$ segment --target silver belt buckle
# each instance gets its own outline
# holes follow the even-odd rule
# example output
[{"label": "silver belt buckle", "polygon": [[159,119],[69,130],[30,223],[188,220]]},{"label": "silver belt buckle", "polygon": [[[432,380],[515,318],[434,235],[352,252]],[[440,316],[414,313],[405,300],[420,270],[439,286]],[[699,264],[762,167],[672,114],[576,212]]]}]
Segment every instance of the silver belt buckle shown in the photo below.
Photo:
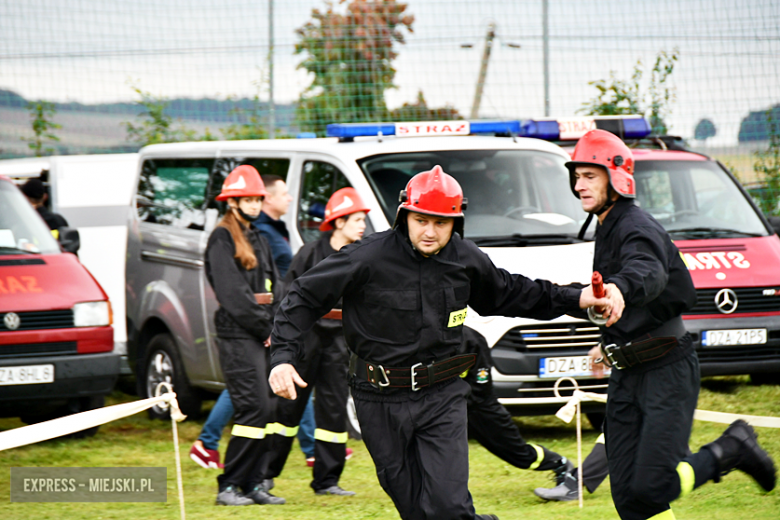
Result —
[{"label": "silver belt buckle", "polygon": [[411,387],[412,391],[418,391],[420,388],[417,387],[417,383],[415,377],[415,369],[418,367],[423,366],[423,363],[417,363],[411,367]]},{"label": "silver belt buckle", "polygon": [[621,370],[623,369],[618,362],[614,357],[614,352],[621,348],[615,344],[610,344],[601,348],[603,356],[609,361],[611,367]]}]

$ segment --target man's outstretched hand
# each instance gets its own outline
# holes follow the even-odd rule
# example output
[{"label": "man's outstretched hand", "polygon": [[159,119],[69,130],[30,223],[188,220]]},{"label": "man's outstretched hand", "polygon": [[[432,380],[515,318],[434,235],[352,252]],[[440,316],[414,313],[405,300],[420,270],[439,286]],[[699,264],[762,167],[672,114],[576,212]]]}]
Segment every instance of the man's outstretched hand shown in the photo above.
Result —
[{"label": "man's outstretched hand", "polygon": [[585,309],[594,306],[602,307],[605,309],[603,315],[608,316],[608,320],[605,326],[609,327],[619,320],[625,307],[624,299],[618,287],[614,284],[609,283],[604,285],[606,296],[603,298],[597,298],[593,295],[592,286],[588,286],[582,289],[580,297],[580,308]]},{"label": "man's outstretched hand", "polygon": [[309,385],[300,377],[292,364],[280,364],[272,369],[269,378],[269,384],[273,392],[277,395],[284,398],[292,400],[297,398],[296,385],[303,388]]}]

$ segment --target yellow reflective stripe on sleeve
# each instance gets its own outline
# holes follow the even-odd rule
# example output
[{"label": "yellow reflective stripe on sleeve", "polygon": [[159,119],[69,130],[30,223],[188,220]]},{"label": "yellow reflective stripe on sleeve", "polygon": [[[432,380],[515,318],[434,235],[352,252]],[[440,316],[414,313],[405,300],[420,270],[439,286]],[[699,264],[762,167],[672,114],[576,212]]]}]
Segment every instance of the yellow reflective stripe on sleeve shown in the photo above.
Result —
[{"label": "yellow reflective stripe on sleeve", "polygon": [[266,434],[266,430],[262,428],[247,426],[235,424],[233,427],[231,432],[233,436],[248,438],[253,439],[260,439],[264,438]]},{"label": "yellow reflective stripe on sleeve", "polygon": [[690,493],[693,489],[695,484],[695,473],[692,467],[689,463],[683,461],[678,464],[676,469],[679,477],[680,485],[680,497],[683,497]]},{"label": "yellow reflective stripe on sleeve", "polygon": [[468,368],[466,371],[464,371],[461,375],[460,373],[460,378],[464,378],[467,377],[467,376],[469,372]]},{"label": "yellow reflective stripe on sleeve", "polygon": [[596,442],[596,444],[605,444],[605,436],[602,432],[597,439]]},{"label": "yellow reflective stripe on sleeve", "polygon": [[454,327],[459,326],[463,324],[466,318],[467,314],[467,308],[465,308],[460,310],[454,311],[450,313],[448,323],[448,327]]},{"label": "yellow reflective stripe on sleeve", "polygon": [[283,424],[277,422],[268,424],[266,429],[268,434],[275,434],[280,435],[286,437],[292,437],[296,436],[299,430],[299,426],[287,426]]},{"label": "yellow reflective stripe on sleeve", "polygon": [[50,231],[53,237],[57,240],[59,239],[59,230],[57,229],[53,229]]},{"label": "yellow reflective stripe on sleeve", "polygon": [[346,444],[348,437],[347,432],[334,432],[322,429],[315,428],[314,436],[315,440],[319,440],[325,442],[342,444]]},{"label": "yellow reflective stripe on sleeve", "polygon": [[265,286],[266,292],[272,292],[272,282],[270,279],[266,279],[265,282]]},{"label": "yellow reflective stripe on sleeve", "polygon": [[672,510],[670,509],[651,517],[647,520],[676,520],[676,518]]},{"label": "yellow reflective stripe on sleeve", "polygon": [[536,461],[529,466],[528,470],[534,470],[539,467],[544,458],[544,451],[541,447],[531,443],[528,444],[535,449],[537,453],[537,457]]}]

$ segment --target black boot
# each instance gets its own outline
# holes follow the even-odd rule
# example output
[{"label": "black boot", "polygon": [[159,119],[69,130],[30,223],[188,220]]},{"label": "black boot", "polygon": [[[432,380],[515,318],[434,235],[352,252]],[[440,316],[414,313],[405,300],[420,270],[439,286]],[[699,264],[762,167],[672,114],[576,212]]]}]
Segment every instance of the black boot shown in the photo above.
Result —
[{"label": "black boot", "polygon": [[718,468],[714,481],[719,482],[721,477],[734,469],[738,469],[753,477],[764,490],[771,491],[776,485],[776,470],[773,460],[759,445],[757,441],[757,435],[751,426],[744,421],[740,419],[733,422],[718,439],[702,447],[709,450],[717,462]]},{"label": "black boot", "polygon": [[475,520],[499,520],[499,518],[495,515],[489,514],[486,514],[482,515],[477,515],[475,516]]}]

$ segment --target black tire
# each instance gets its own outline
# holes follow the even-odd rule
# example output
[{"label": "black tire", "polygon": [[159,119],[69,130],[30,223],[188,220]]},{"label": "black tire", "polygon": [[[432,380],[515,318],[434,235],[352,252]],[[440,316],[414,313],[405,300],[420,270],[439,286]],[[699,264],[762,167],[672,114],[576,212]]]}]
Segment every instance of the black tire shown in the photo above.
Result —
[{"label": "black tire", "polygon": [[352,396],[350,395],[347,402],[347,430],[349,438],[356,440],[362,440],[362,432],[358,421],[354,403]]},{"label": "black tire", "polygon": [[[21,421],[27,424],[34,424],[74,414],[96,409],[103,408],[105,401],[105,397],[101,395],[99,396],[92,396],[70,399],[68,403],[46,413],[37,415],[25,415],[20,417]],[[92,437],[98,432],[99,425],[91,428],[59,437],[61,439],[73,438],[78,439]]]},{"label": "black tire", "polygon": [[586,412],[586,417],[587,415],[588,420],[593,428],[598,431],[602,431],[602,426],[606,416],[606,414],[602,412]]},{"label": "black tire", "polygon": [[[162,382],[166,382],[172,386],[182,413],[191,418],[197,418],[200,413],[202,402],[200,395],[189,383],[174,340],[170,334],[162,333],[155,336],[150,340],[146,350],[147,354],[145,358],[142,377],[138,379],[139,394],[145,398],[154,397],[157,385]],[[169,410],[154,406],[148,410],[148,414],[151,419],[170,419],[170,414]]]},{"label": "black tire", "polygon": [[750,374],[751,384],[756,385],[776,385],[780,384],[780,373],[775,373],[769,372],[767,373],[754,373]]}]

